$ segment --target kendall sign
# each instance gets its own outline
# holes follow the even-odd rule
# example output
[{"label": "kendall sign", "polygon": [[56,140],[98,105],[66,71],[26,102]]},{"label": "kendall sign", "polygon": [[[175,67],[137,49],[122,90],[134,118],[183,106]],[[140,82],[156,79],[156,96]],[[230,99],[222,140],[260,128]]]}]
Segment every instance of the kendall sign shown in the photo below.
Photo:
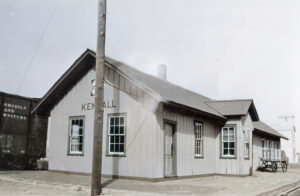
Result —
[{"label": "kendall sign", "polygon": [[[95,105],[93,104],[95,103],[85,103],[81,104],[81,111],[86,111],[93,110]],[[109,101],[109,100],[105,102],[103,102],[104,109],[105,108],[117,108],[116,104],[115,106],[114,100]]]}]

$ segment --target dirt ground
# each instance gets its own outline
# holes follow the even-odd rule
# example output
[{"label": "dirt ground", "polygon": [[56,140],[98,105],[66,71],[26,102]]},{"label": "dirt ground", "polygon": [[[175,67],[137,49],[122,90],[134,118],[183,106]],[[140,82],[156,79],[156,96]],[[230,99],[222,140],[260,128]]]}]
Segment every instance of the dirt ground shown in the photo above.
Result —
[{"label": "dirt ground", "polygon": [[[293,184],[300,184],[300,168],[294,168],[285,173],[279,172],[275,173],[265,172],[255,172],[255,176],[251,177],[213,176],[201,177],[186,179],[169,180],[157,182],[152,182],[121,179],[113,179],[103,178],[103,195],[190,195],[222,196],[261,195],[274,195],[280,192],[283,187]],[[46,196],[50,195],[61,196],[86,196],[90,194],[90,176],[76,175],[45,171],[7,171],[9,172],[0,171],[0,196]]]}]

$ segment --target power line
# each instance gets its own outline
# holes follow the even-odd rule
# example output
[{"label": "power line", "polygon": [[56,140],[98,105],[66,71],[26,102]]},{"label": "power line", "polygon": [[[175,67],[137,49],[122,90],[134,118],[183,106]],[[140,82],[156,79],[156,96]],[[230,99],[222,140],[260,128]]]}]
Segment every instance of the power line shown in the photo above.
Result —
[{"label": "power line", "polygon": [[22,78],[18,88],[17,91],[17,93],[19,93],[23,84],[24,81],[30,68],[32,65],[34,59],[40,46],[41,42],[44,38],[46,31],[47,30],[51,20],[52,20],[52,18],[57,8],[60,1],[61,0],[57,0],[57,1],[53,9],[53,11],[52,11],[48,20],[45,27],[39,40],[32,56],[30,59],[29,63],[26,68],[25,71],[25,72]]}]

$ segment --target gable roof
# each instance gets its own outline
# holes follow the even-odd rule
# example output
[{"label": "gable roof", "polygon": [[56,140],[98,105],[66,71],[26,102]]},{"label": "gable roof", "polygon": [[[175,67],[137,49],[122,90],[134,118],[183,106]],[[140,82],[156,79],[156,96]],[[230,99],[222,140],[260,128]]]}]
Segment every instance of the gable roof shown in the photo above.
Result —
[{"label": "gable roof", "polygon": [[[173,84],[169,82],[148,74],[142,72],[121,62],[108,57],[105,58],[105,64],[115,68],[119,72],[124,75],[139,86],[146,89],[154,94],[159,96],[160,101],[167,103],[173,103],[178,104],[192,108],[214,117],[225,120],[226,118],[206,104],[204,103],[207,101],[211,101],[211,99]],[[53,108],[64,96],[68,92],[88,71],[94,67],[95,63],[95,52],[91,50],[87,49],[59,79],[42,98],[38,105],[31,111],[43,114],[48,114]]]},{"label": "gable roof", "polygon": [[284,136],[277,131],[272,128],[263,122],[261,121],[255,121],[253,122],[254,130],[255,131],[257,131],[265,133],[270,135],[275,136],[288,140],[288,138]]},{"label": "gable roof", "polygon": [[134,82],[139,84],[158,95],[163,102],[168,103],[172,103],[179,104],[190,107],[215,116],[225,119],[222,115],[210,107],[204,102],[211,101],[211,99],[202,95],[196,93],[171,83],[167,81],[151,75],[142,72],[121,62],[120,62],[106,56],[106,62],[113,67],[114,67],[119,71],[134,81]]},{"label": "gable roof", "polygon": [[217,111],[224,116],[240,116],[245,115],[249,112],[250,115],[253,121],[258,121],[259,119],[254,103],[252,99],[246,99],[242,100],[230,100],[214,101],[210,101],[205,103]]}]

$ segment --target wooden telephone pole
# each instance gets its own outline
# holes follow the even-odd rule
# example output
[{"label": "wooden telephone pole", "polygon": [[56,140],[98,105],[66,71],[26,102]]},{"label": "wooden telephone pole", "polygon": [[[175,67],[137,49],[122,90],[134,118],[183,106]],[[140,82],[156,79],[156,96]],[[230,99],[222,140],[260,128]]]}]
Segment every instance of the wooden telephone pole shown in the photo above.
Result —
[{"label": "wooden telephone pole", "polygon": [[91,196],[95,196],[100,195],[101,191],[101,185],[102,163],[102,144],[103,122],[103,116],[104,108],[103,104],[104,98],[104,76],[105,50],[105,42],[106,20],[106,0],[98,0],[98,23],[97,42],[96,65],[96,83],[95,96],[94,119],[94,130],[93,153],[92,171],[91,188]]}]

